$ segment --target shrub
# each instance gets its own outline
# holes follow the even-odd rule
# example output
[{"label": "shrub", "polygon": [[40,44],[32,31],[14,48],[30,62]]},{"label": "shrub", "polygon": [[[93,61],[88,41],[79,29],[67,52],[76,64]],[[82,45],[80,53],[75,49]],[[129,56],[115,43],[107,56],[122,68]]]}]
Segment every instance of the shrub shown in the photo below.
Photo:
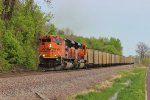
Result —
[{"label": "shrub", "polygon": [[24,51],[20,44],[19,43],[14,37],[12,33],[12,31],[9,31],[5,32],[5,33],[3,37],[3,45],[5,48],[4,49],[5,55],[6,53],[5,59],[8,60],[9,63],[12,64],[23,64],[24,62]]}]

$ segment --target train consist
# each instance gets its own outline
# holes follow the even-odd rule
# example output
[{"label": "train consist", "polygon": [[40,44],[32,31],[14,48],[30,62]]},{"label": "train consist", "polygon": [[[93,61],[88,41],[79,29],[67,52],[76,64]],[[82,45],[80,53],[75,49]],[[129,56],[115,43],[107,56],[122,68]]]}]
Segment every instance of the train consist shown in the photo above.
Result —
[{"label": "train consist", "polygon": [[39,56],[39,65],[44,67],[53,68],[57,66],[59,66],[63,69],[69,69],[76,68],[74,69],[80,68],[84,68],[96,66],[98,67],[103,66],[108,66],[119,65],[132,64],[134,63],[134,59],[131,57],[127,57],[120,55],[111,54],[106,52],[104,52],[97,50],[91,49],[87,49],[86,45],[84,44],[79,43],[75,41],[67,39],[62,38],[64,37],[53,35],[49,35],[51,36],[44,36],[39,39],[39,44],[40,44],[38,48]]}]

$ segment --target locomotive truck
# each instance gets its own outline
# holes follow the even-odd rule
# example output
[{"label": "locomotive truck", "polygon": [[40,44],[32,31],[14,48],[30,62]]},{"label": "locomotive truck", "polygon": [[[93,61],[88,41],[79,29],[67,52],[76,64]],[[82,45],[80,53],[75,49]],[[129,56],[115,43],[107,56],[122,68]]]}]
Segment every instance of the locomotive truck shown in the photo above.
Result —
[{"label": "locomotive truck", "polygon": [[98,67],[101,66],[107,66],[120,65],[133,64],[134,62],[134,61],[133,57],[127,57],[120,55],[111,54],[106,52],[104,52],[97,50],[92,49],[88,49],[85,44],[82,44],[78,42],[68,39],[66,39],[60,36],[55,35],[52,35],[48,36],[42,36],[39,40],[38,52],[39,54],[39,65],[44,67],[53,68],[57,67],[58,65],[61,69],[84,68],[96,66]]}]

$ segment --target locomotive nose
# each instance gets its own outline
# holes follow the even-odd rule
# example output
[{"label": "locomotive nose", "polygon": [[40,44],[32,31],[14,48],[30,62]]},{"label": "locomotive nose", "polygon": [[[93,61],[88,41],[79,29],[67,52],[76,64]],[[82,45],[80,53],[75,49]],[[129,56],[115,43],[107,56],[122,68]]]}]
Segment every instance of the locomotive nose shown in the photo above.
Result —
[{"label": "locomotive nose", "polygon": [[[51,45],[49,44],[49,47],[51,46],[51,48],[45,48],[45,49],[43,49],[42,54],[41,54],[43,58],[56,58],[60,56],[60,49],[55,47],[55,45],[52,47],[52,44]],[[54,48],[55,47],[55,48]]]}]

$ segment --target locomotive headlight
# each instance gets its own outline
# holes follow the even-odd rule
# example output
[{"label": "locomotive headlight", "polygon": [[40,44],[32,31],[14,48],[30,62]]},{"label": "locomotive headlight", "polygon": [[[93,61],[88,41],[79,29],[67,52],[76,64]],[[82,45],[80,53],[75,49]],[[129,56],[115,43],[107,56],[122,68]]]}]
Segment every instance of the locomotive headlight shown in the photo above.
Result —
[{"label": "locomotive headlight", "polygon": [[45,54],[43,54],[43,57],[45,57]]},{"label": "locomotive headlight", "polygon": [[49,44],[50,49],[52,46],[52,44]]}]

